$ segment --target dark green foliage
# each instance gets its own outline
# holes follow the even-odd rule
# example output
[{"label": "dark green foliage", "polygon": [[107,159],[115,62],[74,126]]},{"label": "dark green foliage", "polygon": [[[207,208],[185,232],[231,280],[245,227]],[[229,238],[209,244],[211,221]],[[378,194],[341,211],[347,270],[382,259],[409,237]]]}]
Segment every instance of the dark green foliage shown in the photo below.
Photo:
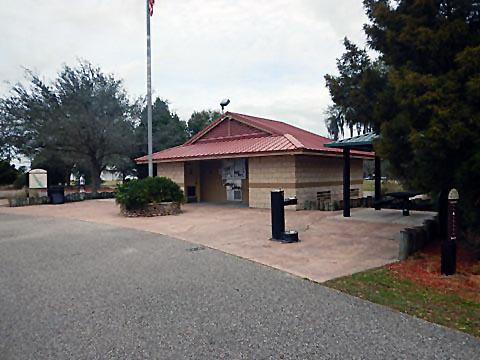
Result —
[{"label": "dark green foliage", "polygon": [[14,188],[17,189],[21,189],[27,186],[27,181],[28,173],[26,173],[26,169],[25,166],[20,166],[18,170],[17,171],[17,177],[13,183]]},{"label": "dark green foliage", "polygon": [[[147,177],[148,177],[148,164],[147,164],[141,163],[143,164],[137,164],[136,167],[136,174],[138,179],[143,179]],[[157,174],[157,164],[155,163],[153,163],[153,174]]]},{"label": "dark green foliage", "polygon": [[0,159],[4,159],[9,160],[13,157],[18,150],[19,139],[20,135],[16,120],[9,114],[7,106],[5,100],[0,99]]},{"label": "dark green foliage", "polygon": [[399,176],[404,178],[414,187],[426,191],[446,191],[457,186],[461,195],[461,203],[469,225],[480,226],[479,212],[480,204],[480,98],[480,2],[459,0],[447,1],[399,1],[395,9],[380,1],[366,1],[365,5],[372,24],[365,27],[371,47],[382,53],[382,59],[390,68],[389,79],[398,111],[392,116],[386,117],[381,126],[382,139],[377,148],[388,158]]},{"label": "dark green foliage", "polygon": [[206,127],[221,116],[221,112],[209,110],[204,110],[198,112],[196,111],[192,114],[187,124],[187,131],[189,138],[193,137],[195,135]]},{"label": "dark green foliage", "polygon": [[183,192],[179,186],[169,178],[163,177],[149,177],[139,180],[133,180],[118,186],[116,197],[116,202],[121,205],[126,207],[127,210],[139,209],[145,206],[149,203],[168,202],[183,202],[184,198]]},{"label": "dark green foliage", "polygon": [[23,188],[27,183],[27,175],[25,172],[25,167],[22,166],[17,170],[14,165],[12,165],[7,161],[0,161],[0,185],[9,185],[13,184],[14,188],[19,189]]},{"label": "dark green foliage", "polygon": [[16,189],[20,189],[24,188],[27,184],[27,176],[29,175],[25,174],[22,173],[18,175],[16,179],[13,183],[14,188]]},{"label": "dark green foliage", "polygon": [[[168,101],[156,98],[152,106],[152,144],[154,153],[165,149],[183,144],[187,139],[187,132],[185,122],[180,120],[177,114],[170,111]],[[145,104],[140,104],[141,109],[140,122],[135,129],[136,148],[135,149],[134,158],[146,155],[148,153],[147,130],[147,110]],[[129,174],[134,175],[141,179],[148,177],[148,169],[147,164],[137,164]],[[122,170],[122,165],[126,162],[114,163],[116,169]],[[154,163],[154,174],[156,172]]]},{"label": "dark green foliage", "polygon": [[40,154],[45,157],[56,157],[71,165],[76,164],[85,164],[90,170],[92,187],[95,192],[100,184],[100,174],[114,157],[131,155],[134,148],[134,122],[129,101],[120,81],[116,80],[112,75],[104,74],[100,69],[87,62],[81,62],[75,67],[64,66],[54,81],[49,84],[45,83],[40,77],[30,74],[31,83],[29,89],[17,84],[12,90],[13,94],[10,98],[2,100],[2,111],[14,125],[20,135],[14,144],[22,154],[34,157]]},{"label": "dark green foliage", "polygon": [[334,104],[328,108],[326,124],[329,133],[334,139],[338,139],[340,135],[344,136],[345,128],[349,129],[349,136],[354,136],[354,130],[359,134],[378,129],[379,125],[374,114],[387,107],[383,94],[387,85],[387,71],[382,62],[371,60],[365,49],[360,49],[345,37],[344,44],[346,51],[341,58],[337,60],[338,76],[326,75],[325,80]]},{"label": "dark green foliage", "polygon": [[[178,115],[170,110],[168,102],[157,97],[152,106],[152,130],[153,152],[159,151],[183,144],[187,140],[221,116],[220,112],[210,110],[196,111],[191,115],[187,123],[179,119]],[[136,144],[135,157],[139,157],[147,154],[148,150],[147,145],[147,109],[143,103],[141,106],[141,120],[135,130],[136,136]],[[141,178],[148,176],[147,164],[141,164],[136,166],[134,174]],[[118,167],[116,162],[114,168],[121,169],[122,162],[121,161]]]},{"label": "dark green foliage", "polygon": [[124,155],[117,155],[112,157],[109,164],[111,166],[111,170],[118,172],[121,176],[123,182],[127,176],[137,176],[136,165],[134,161],[131,157],[131,153],[130,156]]},{"label": "dark green foliage", "polygon": [[[347,64],[348,71],[339,70],[349,80],[339,84],[338,93],[347,95],[351,93],[351,83],[358,84],[357,90],[373,110],[368,113],[373,129],[380,130],[381,138],[374,146],[383,158],[388,159],[394,174],[405,182],[408,187],[437,194],[455,187],[459,190],[464,223],[472,228],[480,228],[480,109],[480,0],[401,0],[393,2],[385,0],[365,0],[364,5],[370,21],[364,27],[370,47],[379,53],[378,63],[385,72],[385,85],[374,89],[374,96],[369,100],[371,88],[359,82],[357,69],[365,62],[362,57],[354,58],[348,48],[345,55],[354,60]],[[345,102],[331,91],[336,106],[343,108]],[[353,124],[365,125],[365,118],[359,117]],[[355,114],[362,109],[355,104]]]},{"label": "dark green foliage", "polygon": [[15,169],[14,165],[10,165],[9,161],[0,161],[0,185],[9,185],[14,183],[17,178],[19,174],[19,172]]},{"label": "dark green foliage", "polygon": [[[127,175],[142,176],[144,165],[137,167],[133,160],[147,153],[147,109],[142,99],[132,104],[122,86],[122,82],[86,61],[82,61],[75,67],[65,66],[54,81],[47,83],[40,77],[28,72],[29,87],[18,85],[13,87],[10,98],[0,99],[0,157],[8,159],[15,154],[22,154],[34,159],[35,166],[49,170],[49,180],[52,184],[67,182],[71,171],[86,175],[87,182],[95,192],[100,185],[100,173],[107,168],[119,172],[124,179]],[[189,126],[170,110],[168,101],[158,98],[153,102],[152,116],[153,152],[180,145],[218,116],[218,112],[208,110],[192,113]]]},{"label": "dark green foliage", "polygon": [[[153,152],[159,151],[182,144],[187,140],[186,125],[185,121],[181,121],[176,113],[170,111],[168,101],[156,98],[152,106],[152,134]],[[136,151],[138,156],[146,155],[148,151],[147,134],[147,110],[144,106],[141,111],[140,123],[135,130],[137,147]]]},{"label": "dark green foliage", "polygon": [[[217,111],[207,110],[197,111],[193,112],[187,123],[179,119],[178,115],[170,110],[168,102],[157,97],[152,106],[152,130],[153,152],[155,152],[183,144],[187,139],[192,137],[207,126],[222,115]],[[136,153],[138,157],[147,154],[147,108],[143,106],[141,112],[141,119],[140,123],[135,130],[136,134],[137,149]]]},{"label": "dark green foliage", "polygon": [[68,184],[69,182],[70,174],[73,164],[69,159],[69,158],[60,152],[56,152],[47,150],[40,150],[37,154],[32,161],[31,166],[32,169],[43,169],[47,171],[47,178],[48,186],[62,184]]}]

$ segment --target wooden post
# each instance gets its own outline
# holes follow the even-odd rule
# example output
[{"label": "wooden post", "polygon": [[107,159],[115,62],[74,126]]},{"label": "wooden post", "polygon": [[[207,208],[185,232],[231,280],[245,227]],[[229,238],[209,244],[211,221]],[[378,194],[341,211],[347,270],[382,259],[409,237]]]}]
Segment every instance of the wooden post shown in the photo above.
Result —
[{"label": "wooden post", "polygon": [[346,147],[343,150],[344,165],[343,172],[343,217],[350,217],[350,148]]}]

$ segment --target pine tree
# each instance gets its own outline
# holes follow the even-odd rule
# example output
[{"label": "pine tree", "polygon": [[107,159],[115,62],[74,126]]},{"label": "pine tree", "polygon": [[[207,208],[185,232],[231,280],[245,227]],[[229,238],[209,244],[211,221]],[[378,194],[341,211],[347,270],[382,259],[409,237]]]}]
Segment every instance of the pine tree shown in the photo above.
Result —
[{"label": "pine tree", "polygon": [[[480,229],[480,1],[472,0],[364,0],[364,5],[370,22],[363,26],[368,38],[368,45],[379,54],[378,63],[385,72],[385,85],[375,88],[371,99],[367,96],[372,90],[358,81],[358,73],[350,73],[362,60],[354,61],[345,72],[339,67],[340,73],[358,85],[357,90],[369,104],[362,111],[358,104],[354,108],[356,117],[349,123],[365,125],[365,118],[359,115],[360,111],[370,114],[372,127],[382,135],[376,146],[377,152],[389,161],[393,172],[409,186],[418,190],[436,193],[444,193],[455,186],[459,191],[467,224]],[[351,94],[351,88],[347,82],[337,91],[346,95]],[[332,94],[336,106],[344,107],[344,103]],[[347,48],[346,57],[352,52]]]}]

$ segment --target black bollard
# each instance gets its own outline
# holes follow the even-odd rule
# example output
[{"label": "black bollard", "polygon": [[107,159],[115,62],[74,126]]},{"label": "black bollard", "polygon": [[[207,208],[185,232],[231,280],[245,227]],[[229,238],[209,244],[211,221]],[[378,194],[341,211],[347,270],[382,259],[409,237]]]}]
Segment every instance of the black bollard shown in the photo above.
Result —
[{"label": "black bollard", "polygon": [[298,236],[298,232],[293,230],[285,231],[285,214],[284,207],[291,205],[296,205],[297,201],[296,197],[284,199],[284,191],[280,189],[275,189],[271,191],[271,209],[272,231],[272,240],[280,241],[286,243],[291,243],[299,241]]},{"label": "black bollard", "polygon": [[453,275],[456,271],[456,242],[458,234],[458,210],[457,208],[459,197],[458,193],[456,189],[452,189],[448,195],[447,228],[447,235],[442,244],[441,255],[441,273],[445,275]]},{"label": "black bollard", "polygon": [[284,201],[284,191],[280,189],[275,189],[271,191],[271,210],[272,232],[272,240],[282,240],[282,236],[285,231]]}]

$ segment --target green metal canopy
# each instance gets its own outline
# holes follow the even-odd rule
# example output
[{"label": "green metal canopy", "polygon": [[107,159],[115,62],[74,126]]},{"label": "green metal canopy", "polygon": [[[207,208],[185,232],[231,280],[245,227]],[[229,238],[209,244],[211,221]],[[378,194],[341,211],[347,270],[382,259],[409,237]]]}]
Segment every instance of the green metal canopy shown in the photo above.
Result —
[{"label": "green metal canopy", "polygon": [[373,141],[379,137],[379,135],[373,133],[368,133],[345,139],[338,140],[324,145],[327,147],[336,148],[349,148],[353,150],[364,151],[373,151]]},{"label": "green metal canopy", "polygon": [[[364,151],[373,152],[373,141],[379,137],[379,135],[372,133],[368,133],[345,139],[339,140],[326,144],[325,147],[338,148],[343,149],[343,157],[344,161],[343,174],[343,217],[350,217],[350,154],[351,150]],[[380,158],[375,155],[375,209],[380,211],[381,185],[381,173]]]}]

